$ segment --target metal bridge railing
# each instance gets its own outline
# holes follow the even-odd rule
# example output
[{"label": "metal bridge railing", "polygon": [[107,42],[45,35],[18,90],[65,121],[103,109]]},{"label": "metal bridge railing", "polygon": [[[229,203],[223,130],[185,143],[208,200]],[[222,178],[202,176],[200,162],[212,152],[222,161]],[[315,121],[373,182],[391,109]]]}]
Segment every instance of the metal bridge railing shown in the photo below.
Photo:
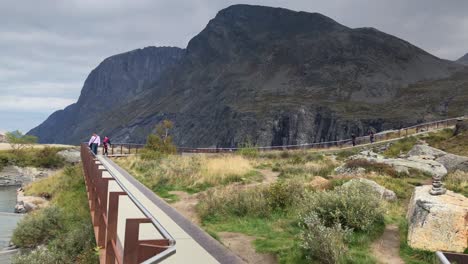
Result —
[{"label": "metal bridge railing", "polygon": [[[94,155],[86,144],[81,144],[81,156],[90,210],[95,233],[96,242],[100,249],[100,263],[113,264],[158,263],[176,252],[174,239],[166,230],[138,200],[112,172],[105,164],[101,163],[99,159]],[[133,218],[122,218],[123,212],[119,212],[119,201],[122,196],[127,196],[145,217]],[[152,224],[158,232],[157,237],[163,237],[156,239],[147,239],[143,240],[139,238],[140,228],[140,224]],[[125,219],[124,245],[122,247],[117,228],[119,219]],[[117,183],[119,191],[108,190],[110,181]]]},{"label": "metal bridge railing", "polygon": [[[465,119],[465,117],[456,117],[458,118],[453,118],[430,122],[420,124],[404,128],[386,131],[374,134],[374,142],[378,142],[395,139],[426,132],[454,126],[459,119]],[[260,151],[283,150],[318,149],[340,148],[352,146],[352,139],[345,139],[343,140],[289,145],[252,147]],[[114,156],[125,156],[137,154],[144,148],[144,144],[124,143],[113,143],[109,150],[109,155]],[[241,148],[237,147],[223,148],[215,148],[211,147],[201,148],[197,147],[193,148],[187,147],[178,147],[177,149],[179,153],[225,153],[239,151]],[[370,143],[370,139],[369,136],[356,137],[355,144],[360,145]]]}]

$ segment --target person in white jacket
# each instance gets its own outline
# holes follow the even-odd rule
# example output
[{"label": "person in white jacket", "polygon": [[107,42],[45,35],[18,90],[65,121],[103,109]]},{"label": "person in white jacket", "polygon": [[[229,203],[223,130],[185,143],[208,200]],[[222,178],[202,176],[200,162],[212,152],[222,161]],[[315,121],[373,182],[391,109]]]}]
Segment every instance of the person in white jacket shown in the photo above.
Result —
[{"label": "person in white jacket", "polygon": [[88,144],[90,148],[95,155],[97,155],[98,146],[101,144],[99,135],[98,135],[95,133],[93,133],[92,137],[90,139]]}]

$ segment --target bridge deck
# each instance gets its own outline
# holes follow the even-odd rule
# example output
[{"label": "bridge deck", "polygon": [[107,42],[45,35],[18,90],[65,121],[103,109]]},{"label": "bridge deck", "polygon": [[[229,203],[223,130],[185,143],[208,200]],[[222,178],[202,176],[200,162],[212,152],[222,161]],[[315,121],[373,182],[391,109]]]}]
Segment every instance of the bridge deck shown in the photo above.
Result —
[{"label": "bridge deck", "polygon": [[[148,210],[171,235],[176,241],[176,253],[162,262],[166,263],[241,263],[242,261],[209,235],[185,218],[171,207],[164,201],[158,197],[150,190],[144,186],[125,171],[108,158],[101,155],[96,156],[101,163],[107,167],[115,177],[119,179],[125,186]],[[135,217],[132,203],[122,203],[121,208],[129,218]],[[123,237],[122,232],[118,232],[119,239],[123,245]],[[145,235],[144,229],[140,232],[140,236]],[[124,226],[118,229],[124,229]]]}]

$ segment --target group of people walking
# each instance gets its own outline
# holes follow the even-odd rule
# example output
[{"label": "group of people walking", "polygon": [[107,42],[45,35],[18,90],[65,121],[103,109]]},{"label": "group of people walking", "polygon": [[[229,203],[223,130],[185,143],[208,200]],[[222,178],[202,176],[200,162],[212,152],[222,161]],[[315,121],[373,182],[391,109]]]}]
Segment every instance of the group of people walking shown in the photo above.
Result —
[{"label": "group of people walking", "polygon": [[[88,143],[88,145],[94,154],[97,155],[98,151],[98,148],[101,144],[101,140],[100,136],[95,133],[94,132]],[[102,142],[103,150],[103,155],[108,155],[108,148],[111,144],[110,138],[107,136],[105,136]]]}]

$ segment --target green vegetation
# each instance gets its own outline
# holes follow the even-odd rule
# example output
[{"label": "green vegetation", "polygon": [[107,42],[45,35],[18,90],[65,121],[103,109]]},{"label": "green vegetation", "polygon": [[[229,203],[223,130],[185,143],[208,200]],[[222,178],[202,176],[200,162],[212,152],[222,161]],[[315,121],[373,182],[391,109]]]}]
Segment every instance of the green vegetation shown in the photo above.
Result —
[{"label": "green vegetation", "polygon": [[405,154],[410,150],[412,149],[415,144],[416,146],[417,140],[417,138],[415,137],[410,136],[399,140],[395,142],[383,153],[385,157],[395,158],[399,156],[401,154]]},{"label": "green vegetation", "polygon": [[36,144],[38,140],[38,138],[34,136],[22,134],[19,130],[11,132],[7,132],[5,135],[6,141],[9,143],[11,147],[13,152],[18,152],[27,148],[34,144]]},{"label": "green vegetation", "polygon": [[64,167],[65,163],[64,159],[56,154],[63,149],[59,148],[44,147],[39,149],[24,149],[18,150],[0,151],[0,169],[6,166],[11,165],[15,165],[20,167],[24,167],[28,166],[44,168],[57,168]]},{"label": "green vegetation", "polygon": [[168,132],[173,128],[173,124],[170,120],[165,120],[157,125],[155,129],[155,134],[150,134],[147,139],[147,142],[142,152],[141,157],[144,159],[151,160],[158,159],[166,155],[175,154],[177,151],[176,147],[173,143],[172,135],[171,137]]},{"label": "green vegetation", "polygon": [[465,132],[455,136],[453,130],[454,129],[444,129],[444,130],[437,132],[430,133],[422,137],[423,141],[424,140],[431,146],[453,154],[459,155],[468,156],[468,133]]},{"label": "green vegetation", "polygon": [[460,193],[467,197],[468,197],[468,172],[465,172],[457,170],[457,171],[448,174],[444,179],[444,183],[446,188],[453,191]]},{"label": "green vegetation", "polygon": [[61,172],[32,184],[26,188],[26,194],[37,196],[47,194],[52,198],[50,207],[36,211],[26,216],[18,225],[13,234],[12,242],[22,248],[22,253],[14,258],[13,263],[21,264],[32,263],[97,263],[98,259],[95,250],[94,232],[90,217],[84,181],[81,169],[79,165],[72,167],[67,167]]},{"label": "green vegetation", "polygon": [[181,156],[171,155],[164,158],[151,160],[138,158],[119,159],[116,162],[126,169],[140,181],[159,195],[172,201],[177,200],[177,197],[169,192],[174,190],[185,191],[191,193],[197,193],[213,186],[224,185],[235,182],[242,182],[246,183],[256,181],[260,178],[258,172],[253,169],[253,165],[245,158],[241,156],[228,155],[211,157],[199,155],[193,156]]}]

